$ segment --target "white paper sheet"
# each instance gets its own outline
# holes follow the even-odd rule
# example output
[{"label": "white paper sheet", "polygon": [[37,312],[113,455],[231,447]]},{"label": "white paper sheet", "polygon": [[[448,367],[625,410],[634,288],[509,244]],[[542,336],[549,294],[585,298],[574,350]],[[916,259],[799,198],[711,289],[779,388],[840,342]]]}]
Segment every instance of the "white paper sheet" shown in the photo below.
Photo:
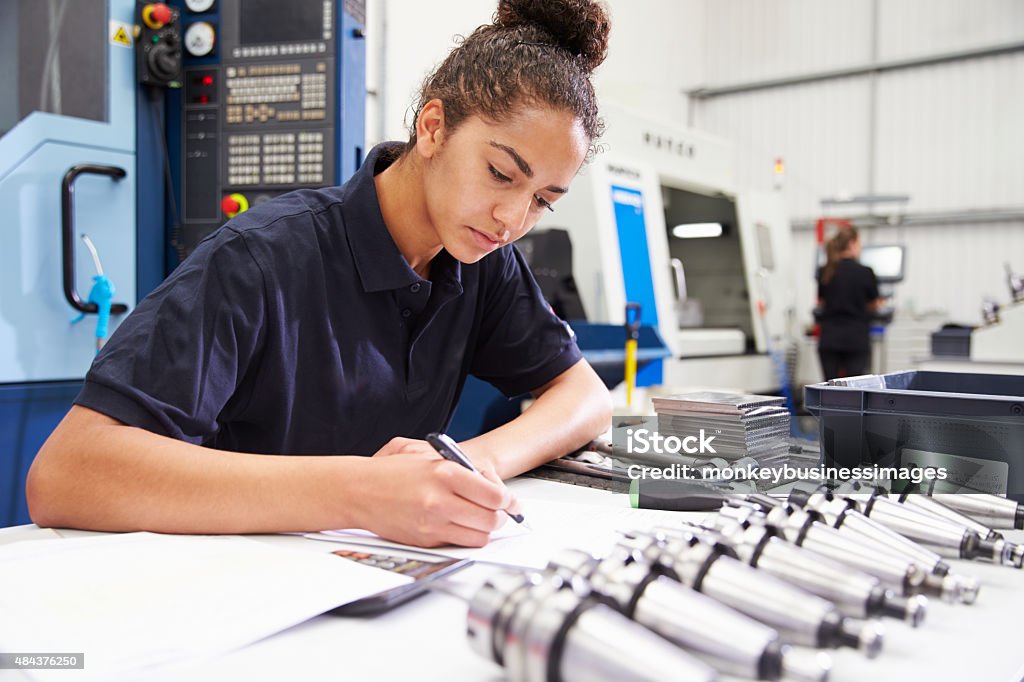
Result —
[{"label": "white paper sheet", "polygon": [[[451,557],[468,558],[517,566],[542,569],[558,550],[566,548],[583,549],[599,555],[608,552],[625,531],[647,529],[660,525],[678,525],[683,516],[676,512],[603,506],[536,499],[522,500],[523,512],[532,530],[528,530],[510,521],[493,534],[488,545],[482,548],[469,548],[449,546],[428,550]],[[382,539],[364,530],[346,529],[307,534],[308,538],[381,548],[406,549],[410,547]],[[692,520],[697,517],[687,513],[686,518]]]},{"label": "white paper sheet", "polygon": [[139,669],[164,662],[221,653],[252,643],[345,603],[409,582],[410,578],[323,553],[286,549],[232,536],[184,536],[133,533],[75,539],[26,542],[0,547],[0,652],[84,652],[85,671],[41,670],[28,672],[31,679],[139,679]]}]

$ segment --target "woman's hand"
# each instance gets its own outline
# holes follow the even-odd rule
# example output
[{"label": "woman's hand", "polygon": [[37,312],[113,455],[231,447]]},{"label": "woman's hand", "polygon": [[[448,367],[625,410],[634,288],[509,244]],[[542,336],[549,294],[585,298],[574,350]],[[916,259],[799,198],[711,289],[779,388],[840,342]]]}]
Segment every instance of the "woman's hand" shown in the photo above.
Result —
[{"label": "woman's hand", "polygon": [[497,475],[491,462],[481,457],[473,458],[480,475],[444,459],[425,441],[402,438],[395,438],[375,453],[370,462],[370,473],[366,492],[356,504],[364,521],[363,527],[383,537],[407,544],[429,547],[451,544],[479,547],[487,543],[490,533],[500,527],[507,519],[506,511],[518,513],[519,503]]}]

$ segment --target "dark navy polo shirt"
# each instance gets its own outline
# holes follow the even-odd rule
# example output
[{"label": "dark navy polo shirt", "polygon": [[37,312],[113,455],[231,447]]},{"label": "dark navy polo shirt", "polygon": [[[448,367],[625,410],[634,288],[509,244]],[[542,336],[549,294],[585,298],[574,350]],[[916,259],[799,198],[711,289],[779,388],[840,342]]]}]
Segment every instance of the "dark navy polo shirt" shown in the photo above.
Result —
[{"label": "dark navy polo shirt", "polygon": [[502,247],[474,264],[461,264],[443,250],[431,263],[431,280],[420,279],[401,255],[382,219],[373,178],[396,157],[402,145],[391,143],[373,149],[361,169],[342,187],[292,192],[238,215],[214,233],[127,317],[95,360],[76,403],[134,426],[179,439],[231,451],[283,454],[372,454],[394,436],[418,438],[447,427],[467,375],[474,374],[512,397],[539,388],[582,358],[569,329],[551,313],[520,253],[511,246]]}]

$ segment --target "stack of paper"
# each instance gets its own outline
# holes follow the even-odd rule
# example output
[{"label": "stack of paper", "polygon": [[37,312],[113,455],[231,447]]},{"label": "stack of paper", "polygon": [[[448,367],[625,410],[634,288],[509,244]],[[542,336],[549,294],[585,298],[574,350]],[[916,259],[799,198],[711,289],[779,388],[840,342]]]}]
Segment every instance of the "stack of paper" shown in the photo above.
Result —
[{"label": "stack of paper", "polygon": [[195,657],[216,655],[244,646],[348,602],[409,582],[410,577],[362,565],[327,553],[283,549],[240,537],[181,536],[134,533],[75,539],[46,540],[18,543],[0,548],[0,633],[0,652],[52,652],[84,654],[84,670],[23,670],[32,679],[86,680],[141,679],[145,668]]},{"label": "stack of paper", "polygon": [[705,391],[652,398],[652,402],[658,418],[658,433],[664,437],[674,436],[681,439],[694,436],[698,445],[702,441],[710,444],[715,453],[705,452],[701,454],[729,459],[737,459],[749,456],[759,460],[775,457],[788,452],[788,438],[790,431],[790,417],[782,397]]}]

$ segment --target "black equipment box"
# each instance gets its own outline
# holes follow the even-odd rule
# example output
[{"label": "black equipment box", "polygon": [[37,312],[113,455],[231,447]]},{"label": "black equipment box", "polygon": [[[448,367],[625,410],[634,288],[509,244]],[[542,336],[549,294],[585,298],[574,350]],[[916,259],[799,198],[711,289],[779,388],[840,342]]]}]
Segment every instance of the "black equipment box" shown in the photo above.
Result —
[{"label": "black equipment box", "polygon": [[817,417],[823,465],[839,467],[943,467],[946,471],[945,486],[952,490],[962,486],[978,491],[1004,494],[1018,501],[1024,501],[1024,376],[915,371],[907,371],[881,375],[866,375],[805,386],[805,407]]}]

